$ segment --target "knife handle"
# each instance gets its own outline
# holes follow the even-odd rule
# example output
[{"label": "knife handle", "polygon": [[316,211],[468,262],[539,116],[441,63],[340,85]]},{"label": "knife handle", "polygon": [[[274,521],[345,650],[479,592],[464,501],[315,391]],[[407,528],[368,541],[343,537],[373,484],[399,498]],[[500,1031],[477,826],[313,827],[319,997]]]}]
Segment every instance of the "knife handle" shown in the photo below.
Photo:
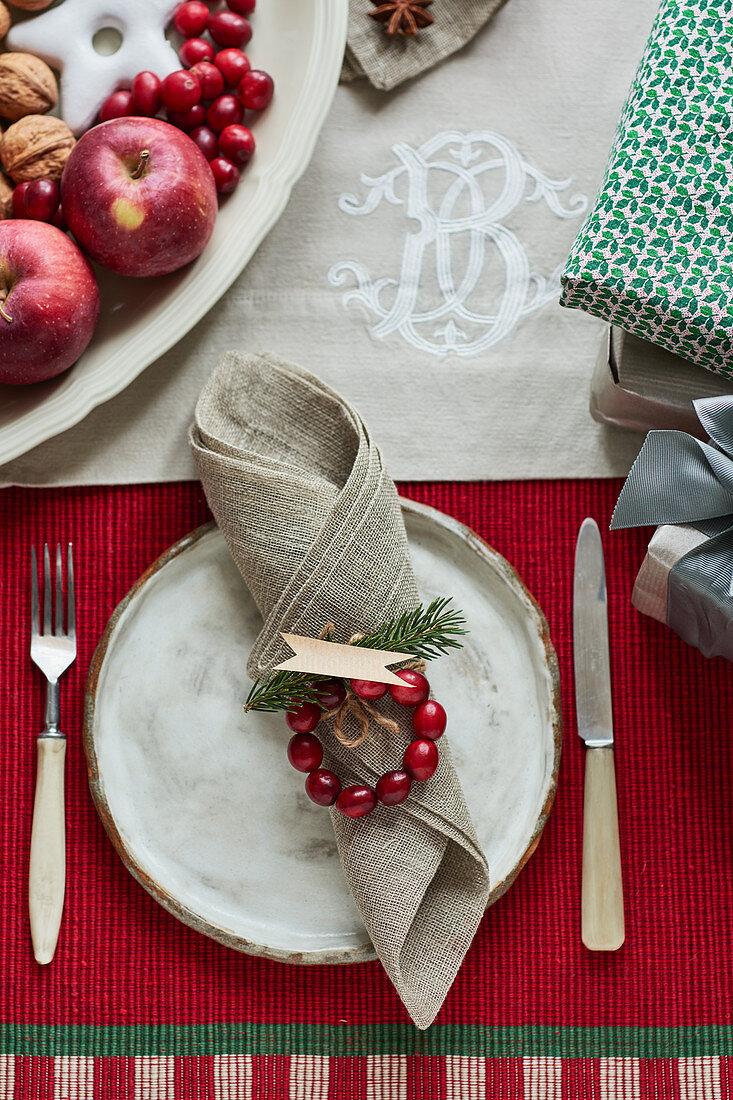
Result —
[{"label": "knife handle", "polygon": [[583,848],[582,867],[582,941],[590,951],[614,951],[621,947],[625,937],[623,890],[620,855],[618,814],[613,747],[587,748],[585,759]]},{"label": "knife handle", "polygon": [[66,740],[63,736],[41,736],[37,740],[38,753],[36,786],[32,825],[29,876],[29,912],[34,955],[38,963],[47,965],[52,959],[56,948],[63,909],[65,890],[65,844],[64,771]]}]

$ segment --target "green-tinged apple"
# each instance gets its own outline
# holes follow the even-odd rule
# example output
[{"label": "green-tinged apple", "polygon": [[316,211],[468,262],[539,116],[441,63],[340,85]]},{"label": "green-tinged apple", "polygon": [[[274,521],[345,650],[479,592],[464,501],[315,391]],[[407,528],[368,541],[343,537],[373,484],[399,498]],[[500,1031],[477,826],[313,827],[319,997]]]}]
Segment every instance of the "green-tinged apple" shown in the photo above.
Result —
[{"label": "green-tinged apple", "polygon": [[22,385],[42,381],[60,374],[79,358],[90,341],[99,315],[100,301],[96,280],[87,260],[76,245],[60,229],[40,221],[20,219],[0,221],[0,384]]},{"label": "green-tinged apple", "polygon": [[106,121],[83,134],[67,160],[61,182],[62,203],[67,225],[83,250],[95,261],[119,274],[139,277],[164,275],[180,268],[199,256],[212,236],[217,213],[217,196],[213,175],[203,154],[187,135],[166,122],[154,118],[126,117]]}]

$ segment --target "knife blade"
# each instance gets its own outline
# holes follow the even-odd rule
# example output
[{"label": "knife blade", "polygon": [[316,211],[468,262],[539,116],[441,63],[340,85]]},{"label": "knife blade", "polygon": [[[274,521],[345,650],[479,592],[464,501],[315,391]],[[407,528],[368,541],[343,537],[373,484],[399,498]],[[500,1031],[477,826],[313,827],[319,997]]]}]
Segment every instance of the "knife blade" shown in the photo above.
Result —
[{"label": "knife blade", "polygon": [[584,785],[582,885],[582,942],[591,950],[617,950],[625,940],[623,892],[613,746],[614,736],[612,710],[605,568],[600,532],[594,520],[587,517],[581,526],[576,545],[574,583],[573,636],[576,704],[578,732],[586,745]]}]

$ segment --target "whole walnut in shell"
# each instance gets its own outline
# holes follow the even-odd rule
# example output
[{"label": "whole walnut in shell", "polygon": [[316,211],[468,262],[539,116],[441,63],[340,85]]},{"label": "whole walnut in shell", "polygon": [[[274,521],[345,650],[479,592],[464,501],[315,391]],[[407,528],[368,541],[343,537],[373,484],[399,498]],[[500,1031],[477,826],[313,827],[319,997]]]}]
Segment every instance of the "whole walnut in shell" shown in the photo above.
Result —
[{"label": "whole walnut in shell", "polygon": [[66,161],[75,143],[75,139],[70,129],[62,120],[51,116],[29,115],[12,124],[5,132],[0,143],[0,160],[5,171],[15,183],[41,178],[60,179]]},{"label": "whole walnut in shell", "polygon": [[0,0],[0,38],[3,38],[7,33],[12,23],[10,12],[5,3]]},{"label": "whole walnut in shell", "polygon": [[0,115],[11,121],[16,121],[25,116],[33,114],[43,114],[55,106],[58,100],[58,89],[56,79],[50,67],[39,58],[31,54],[19,52],[0,53]]}]

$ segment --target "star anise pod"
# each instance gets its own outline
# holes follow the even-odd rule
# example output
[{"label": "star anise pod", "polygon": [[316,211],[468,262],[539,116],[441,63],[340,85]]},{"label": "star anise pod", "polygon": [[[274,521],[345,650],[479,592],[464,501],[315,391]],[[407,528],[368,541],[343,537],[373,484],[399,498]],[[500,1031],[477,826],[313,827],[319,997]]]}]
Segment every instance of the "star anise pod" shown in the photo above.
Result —
[{"label": "star anise pod", "polygon": [[381,23],[385,24],[386,33],[390,35],[400,34],[407,37],[413,37],[417,35],[420,29],[428,26],[434,22],[434,17],[424,9],[431,5],[432,0],[383,0],[376,8],[368,13],[370,17]]}]

